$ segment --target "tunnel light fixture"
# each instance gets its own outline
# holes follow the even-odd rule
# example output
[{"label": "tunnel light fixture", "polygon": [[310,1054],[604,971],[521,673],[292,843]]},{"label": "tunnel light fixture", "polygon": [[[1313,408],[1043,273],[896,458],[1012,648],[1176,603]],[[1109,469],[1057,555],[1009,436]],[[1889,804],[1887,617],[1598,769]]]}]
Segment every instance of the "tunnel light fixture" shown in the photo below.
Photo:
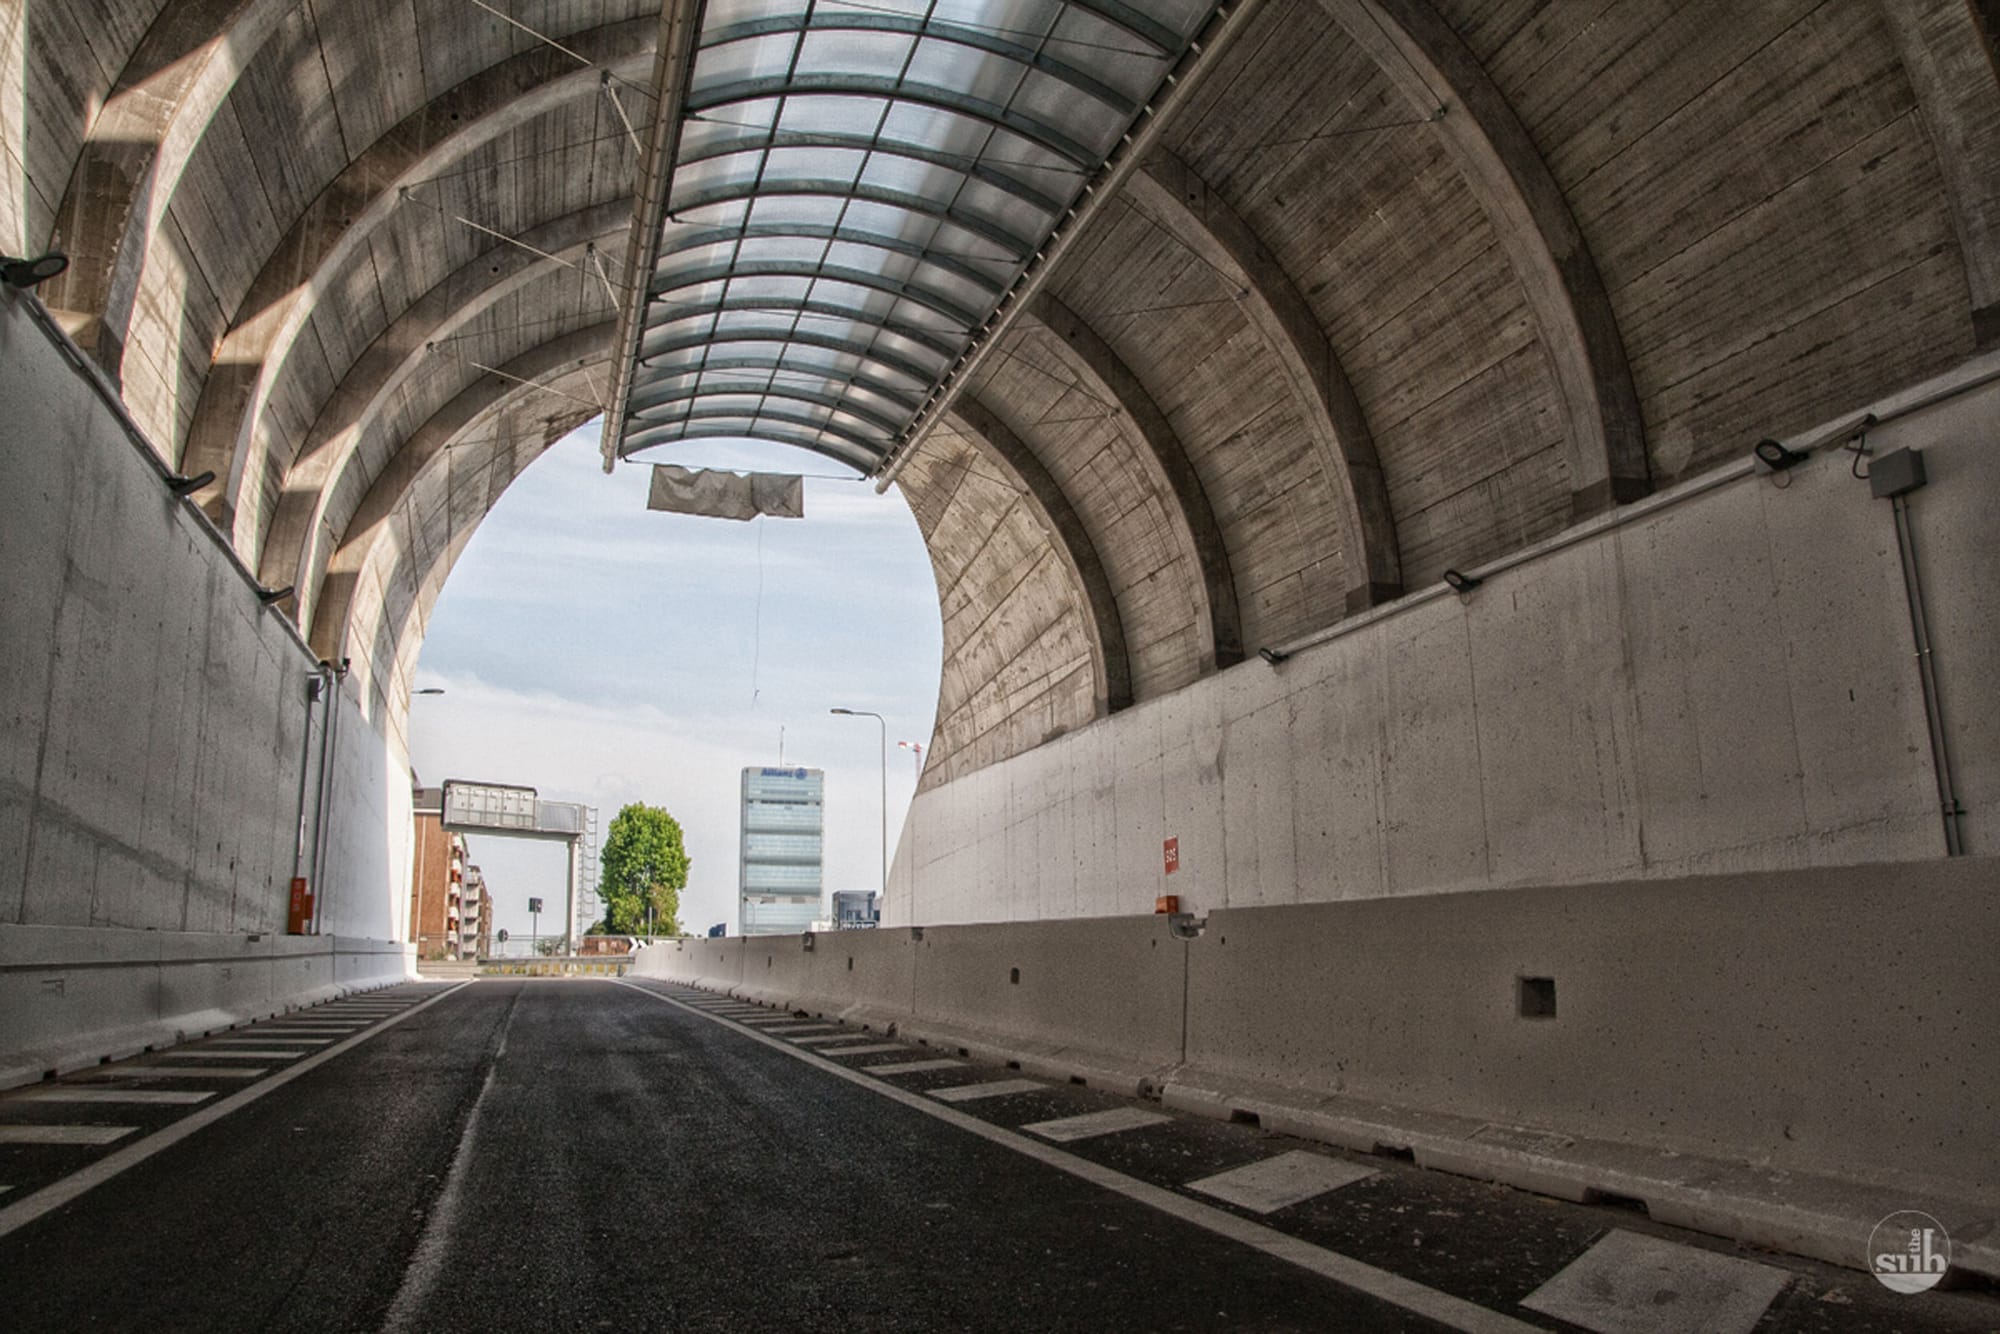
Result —
[{"label": "tunnel light fixture", "polygon": [[1470,593],[1483,583],[1482,578],[1464,573],[1453,568],[1445,571],[1442,577],[1445,583],[1454,591],[1462,595]]},{"label": "tunnel light fixture", "polygon": [[1258,652],[1260,657],[1271,666],[1275,667],[1288,660],[1291,654],[1271,647],[1266,646],[1259,648]]},{"label": "tunnel light fixture", "polygon": [[1753,454],[1758,463],[1773,472],[1786,470],[1806,460],[1808,454],[1791,449],[1776,439],[1766,438],[1759,441],[1753,448]]},{"label": "tunnel light fixture", "polygon": [[205,470],[191,476],[172,474],[166,478],[166,483],[170,491],[177,496],[185,497],[212,483],[216,479],[213,470]]},{"label": "tunnel light fixture", "polygon": [[260,586],[258,590],[258,597],[261,604],[268,606],[273,605],[282,601],[293,594],[296,586],[288,585],[281,588],[273,589]]},{"label": "tunnel light fixture", "polygon": [[0,276],[8,285],[18,289],[28,289],[63,273],[69,266],[69,257],[62,252],[53,251],[31,258],[0,255]]}]

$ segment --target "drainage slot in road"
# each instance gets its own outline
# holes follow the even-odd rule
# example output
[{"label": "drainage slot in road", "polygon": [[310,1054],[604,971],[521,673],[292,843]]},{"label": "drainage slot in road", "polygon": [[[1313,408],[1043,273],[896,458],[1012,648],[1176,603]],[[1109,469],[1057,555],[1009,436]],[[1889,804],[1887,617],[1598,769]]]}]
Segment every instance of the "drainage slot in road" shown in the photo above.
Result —
[{"label": "drainage slot in road", "polygon": [[1071,1075],[1068,1082],[1072,1085],[1079,1086],[1087,1086],[1087,1081],[1084,1076],[1076,1075]]},{"label": "drainage slot in road", "polygon": [[1020,970],[1018,967],[1010,968],[1010,984],[1018,985],[1020,981]]},{"label": "drainage slot in road", "polygon": [[1518,1014],[1524,1018],[1552,1018],[1557,1016],[1556,984],[1554,978],[1521,976],[1517,980]]},{"label": "drainage slot in road", "polygon": [[1648,1207],[1644,1201],[1639,1198],[1594,1188],[1584,1188],[1582,1202],[1587,1205],[1594,1205],[1634,1212],[1642,1216],[1650,1216]]},{"label": "drainage slot in road", "polygon": [[1021,1063],[1017,1060],[1010,1060],[1006,1062],[1006,1068],[1016,1070],[1021,1070]]},{"label": "drainage slot in road", "polygon": [[1258,1113],[1240,1108],[1231,1109],[1230,1123],[1261,1127],[1261,1118]]},{"label": "drainage slot in road", "polygon": [[1413,1149],[1406,1146],[1395,1146],[1383,1143],[1376,1143],[1371,1151],[1374,1156],[1414,1164],[1415,1158]]}]

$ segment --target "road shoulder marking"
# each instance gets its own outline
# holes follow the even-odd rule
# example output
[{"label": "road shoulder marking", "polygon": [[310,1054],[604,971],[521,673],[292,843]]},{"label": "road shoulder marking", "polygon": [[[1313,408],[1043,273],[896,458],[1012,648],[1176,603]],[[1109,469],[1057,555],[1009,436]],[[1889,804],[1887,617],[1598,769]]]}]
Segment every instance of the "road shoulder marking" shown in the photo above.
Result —
[{"label": "road shoulder marking", "polygon": [[717,1016],[664,993],[623,978],[609,979],[683,1012],[726,1027],[743,1036],[919,1112],[1113,1192],[1355,1290],[1469,1334],[1524,1334],[1538,1327],[1217,1208],[1071,1154],[868,1075],[864,1069],[846,1067],[810,1051]]},{"label": "road shoulder marking", "polygon": [[6,1236],[226,1116],[388,1030],[409,1017],[441,1001],[472,983],[464,981],[430,998],[409,1007],[337,1045],[312,1055],[256,1084],[197,1111],[124,1148],[115,1151],[0,1210],[0,1237]]}]

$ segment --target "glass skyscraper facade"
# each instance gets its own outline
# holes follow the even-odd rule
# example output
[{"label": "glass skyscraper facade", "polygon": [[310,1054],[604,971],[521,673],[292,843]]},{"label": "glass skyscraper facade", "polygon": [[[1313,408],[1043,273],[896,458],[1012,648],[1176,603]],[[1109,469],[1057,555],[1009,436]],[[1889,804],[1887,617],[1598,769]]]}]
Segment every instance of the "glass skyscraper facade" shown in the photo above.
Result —
[{"label": "glass skyscraper facade", "polygon": [[746,767],[742,772],[741,828],[739,858],[741,934],[752,935],[804,932],[821,916],[824,797],[824,771],[806,768]]}]

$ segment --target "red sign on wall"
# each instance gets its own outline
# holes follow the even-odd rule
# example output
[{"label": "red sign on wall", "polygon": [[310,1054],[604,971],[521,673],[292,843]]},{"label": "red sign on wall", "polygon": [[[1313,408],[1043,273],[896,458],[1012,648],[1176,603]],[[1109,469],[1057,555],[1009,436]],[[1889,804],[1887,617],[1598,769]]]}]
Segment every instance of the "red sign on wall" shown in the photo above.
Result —
[{"label": "red sign on wall", "polygon": [[1177,871],[1179,863],[1178,837],[1170,837],[1164,840],[1163,849],[1164,871],[1167,875]]},{"label": "red sign on wall", "polygon": [[305,878],[292,878],[287,917],[287,930],[289,934],[304,934],[313,916],[313,894]]}]

